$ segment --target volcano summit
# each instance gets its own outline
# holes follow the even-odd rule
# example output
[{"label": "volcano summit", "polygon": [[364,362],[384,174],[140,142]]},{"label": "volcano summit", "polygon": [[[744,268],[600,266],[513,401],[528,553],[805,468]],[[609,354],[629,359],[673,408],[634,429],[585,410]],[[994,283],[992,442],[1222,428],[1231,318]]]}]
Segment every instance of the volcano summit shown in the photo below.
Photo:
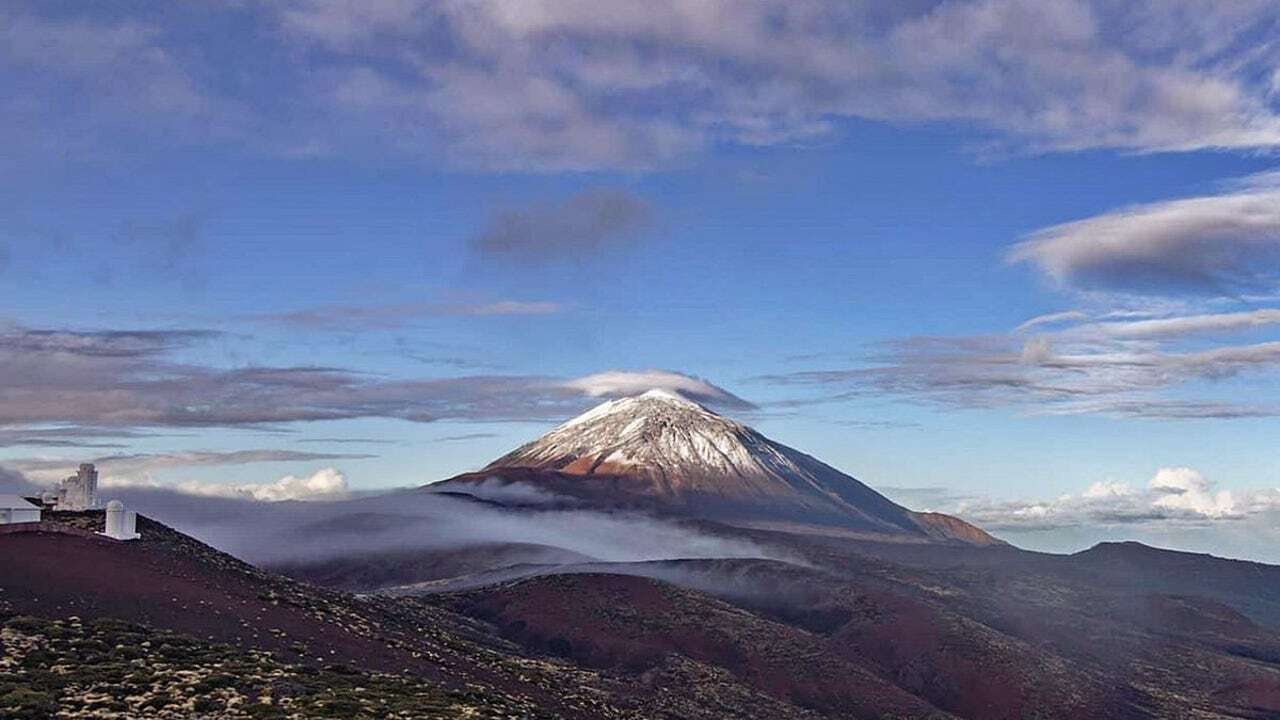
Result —
[{"label": "volcano summit", "polygon": [[461,475],[434,487],[462,492],[479,483],[522,483],[602,507],[640,507],[745,526],[883,536],[903,540],[944,540],[986,545],[1000,542],[981,530],[952,516],[914,512],[895,503],[854,478],[810,456],[769,439],[752,428],[722,416],[691,400],[667,391],[653,390],[640,395],[607,401],[490,463],[480,472]]}]

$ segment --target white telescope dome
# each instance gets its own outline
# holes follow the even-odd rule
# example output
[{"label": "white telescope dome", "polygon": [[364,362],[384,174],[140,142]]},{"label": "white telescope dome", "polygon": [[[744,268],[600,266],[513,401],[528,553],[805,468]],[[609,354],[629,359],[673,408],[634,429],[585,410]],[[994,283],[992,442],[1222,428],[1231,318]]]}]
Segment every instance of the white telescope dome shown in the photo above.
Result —
[{"label": "white telescope dome", "polygon": [[112,500],[106,504],[104,535],[117,540],[133,540],[139,537],[136,531],[136,512],[126,511],[123,503],[118,500]]}]

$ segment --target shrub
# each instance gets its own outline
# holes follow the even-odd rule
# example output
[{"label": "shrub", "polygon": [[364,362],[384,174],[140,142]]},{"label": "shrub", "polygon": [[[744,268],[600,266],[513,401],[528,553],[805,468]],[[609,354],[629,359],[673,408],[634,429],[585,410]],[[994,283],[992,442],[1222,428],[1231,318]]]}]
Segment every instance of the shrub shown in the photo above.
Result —
[{"label": "shrub", "polygon": [[222,708],[223,703],[211,697],[200,697],[195,700],[193,704],[193,710],[202,713],[208,713]]},{"label": "shrub", "polygon": [[53,716],[58,710],[58,705],[54,697],[46,693],[19,687],[11,690],[0,697],[0,715],[9,720],[42,720]]}]

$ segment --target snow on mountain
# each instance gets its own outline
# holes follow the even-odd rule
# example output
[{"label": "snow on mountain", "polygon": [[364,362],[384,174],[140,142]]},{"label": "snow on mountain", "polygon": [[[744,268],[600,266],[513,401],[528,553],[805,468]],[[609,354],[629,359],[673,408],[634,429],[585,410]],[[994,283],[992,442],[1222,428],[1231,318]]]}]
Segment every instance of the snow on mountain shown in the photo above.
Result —
[{"label": "snow on mountain", "polygon": [[[684,510],[703,517],[836,525],[860,531],[954,537],[956,526],[971,527],[951,517],[943,522],[901,507],[850,476],[670,391],[652,390],[641,395],[608,401],[566,422],[537,439],[494,461],[476,476],[494,476],[522,469],[521,480],[553,485],[549,489],[599,500],[640,498],[663,507]],[[990,537],[973,527],[973,537]],[[532,475],[527,471],[543,471],[544,475]]]},{"label": "snow on mountain", "polygon": [[761,435],[747,427],[716,414],[676,394],[661,390],[652,390],[641,395],[609,401],[565,423],[540,438],[493,462],[490,467],[514,466],[552,468],[578,474],[644,473],[662,482],[670,493],[706,477],[733,477],[738,481],[725,489],[737,492],[769,492],[784,475],[802,476],[804,472]]}]

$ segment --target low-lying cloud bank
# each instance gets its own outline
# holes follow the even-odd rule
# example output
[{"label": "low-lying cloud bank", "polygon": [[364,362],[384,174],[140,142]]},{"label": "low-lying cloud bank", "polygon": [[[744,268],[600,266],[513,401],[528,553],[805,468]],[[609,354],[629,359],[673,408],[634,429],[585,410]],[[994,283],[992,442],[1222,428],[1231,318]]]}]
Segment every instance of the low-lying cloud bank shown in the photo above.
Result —
[{"label": "low-lying cloud bank", "polygon": [[[99,482],[100,494],[106,498],[128,497],[154,492],[157,497],[173,496],[186,499],[192,504],[199,504],[205,499],[226,499],[262,502],[331,500],[344,499],[352,495],[346,476],[339,469],[327,467],[305,476],[286,475],[274,481],[258,483],[229,483],[188,480],[161,482],[148,473],[116,475],[99,466],[100,478]],[[14,468],[0,466],[0,493],[11,493],[29,496],[37,496],[56,487],[59,480],[69,472],[60,460],[52,471],[29,474]],[[180,507],[183,503],[176,501],[163,505]]]},{"label": "low-lying cloud bank", "polygon": [[202,498],[218,498],[265,502],[332,500],[344,499],[351,494],[346,476],[336,468],[325,468],[307,476],[286,475],[273,482],[229,484],[188,480],[171,483],[160,483],[149,478],[137,479],[106,477],[100,482],[104,492],[119,494],[135,489],[168,490],[181,494]]},{"label": "low-lying cloud bank", "polygon": [[372,458],[377,456],[363,453],[333,453],[267,449],[229,451],[184,451],[178,452],[117,454],[75,459],[28,458],[5,461],[8,466],[38,483],[52,484],[73,473],[81,461],[95,464],[105,483],[127,484],[152,483],[152,473],[176,468],[225,466],[264,463],[290,462],[294,463]]},{"label": "low-lying cloud bank", "polygon": [[[331,467],[306,477],[287,476],[275,482],[253,485],[223,485],[187,483],[168,485],[140,482],[104,483],[103,495],[225,551],[255,564],[288,564],[385,552],[444,551],[478,545],[516,543],[558,548],[594,561],[617,562],[689,558],[776,558],[781,556],[751,542],[712,535],[689,526],[636,513],[611,513],[567,507],[557,498],[529,486],[480,489],[485,502],[419,490],[405,490],[382,495],[339,499],[349,494],[346,478]],[[0,492],[36,493],[45,488],[10,470],[0,468]]]},{"label": "low-lying cloud bank", "polygon": [[880,487],[888,496],[915,509],[948,512],[971,522],[1024,549],[1059,553],[1075,553],[1103,541],[1138,541],[1154,546],[1276,564],[1280,564],[1280,487],[1224,487],[1192,467],[1163,467],[1144,482],[1098,481],[1079,491],[1051,498],[998,500],[945,487]]},{"label": "low-lying cloud bank", "polygon": [[[519,510],[421,491],[404,491],[390,495],[333,503],[255,504],[252,522],[234,512],[213,520],[207,513],[197,531],[201,538],[255,563],[292,563],[363,554],[420,550],[444,551],[467,546],[508,543],[540,545],[564,550],[601,561],[618,562],[683,558],[724,557],[770,557],[770,553],[753,543],[712,536],[681,525],[632,513],[609,513],[577,509],[538,509],[523,501]],[[161,511],[170,516],[180,515],[179,508],[171,506]],[[137,505],[145,511],[145,502]]]}]

